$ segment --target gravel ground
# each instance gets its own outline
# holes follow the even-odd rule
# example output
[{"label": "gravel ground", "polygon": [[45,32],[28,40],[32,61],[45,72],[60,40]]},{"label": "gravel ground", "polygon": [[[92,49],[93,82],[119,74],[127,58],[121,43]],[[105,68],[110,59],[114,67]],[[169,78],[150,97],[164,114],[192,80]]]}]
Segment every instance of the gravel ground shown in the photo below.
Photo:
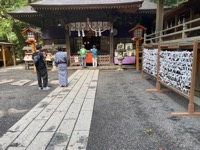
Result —
[{"label": "gravel ground", "polygon": [[[200,117],[175,117],[171,116],[171,112],[186,112],[187,110],[188,100],[172,91],[167,93],[145,92],[145,89],[150,88],[155,88],[155,80],[134,80],[135,77],[140,77],[141,74],[132,70],[126,70],[122,72],[112,71],[114,70],[100,71],[100,73],[95,103],[90,133],[87,150],[160,150],[158,149],[167,150],[200,150]],[[199,107],[195,106],[196,110],[200,111]]]},{"label": "gravel ground", "polygon": [[[0,81],[4,79],[14,79],[14,81],[17,81],[26,79],[31,80],[30,82],[22,86],[14,86],[9,83],[4,84],[0,84],[0,137],[14,124],[32,108],[58,86],[54,84],[50,84],[51,89],[47,91],[39,90],[38,91],[38,86],[29,86],[30,84],[31,83],[37,80],[36,73],[34,73],[32,69],[28,70],[25,70],[23,66],[17,66],[17,67],[13,69],[9,67],[8,69],[0,69]],[[56,80],[57,80],[57,72],[52,72],[48,69],[49,81]],[[74,70],[68,70],[69,75],[76,71]]]},{"label": "gravel ground", "polygon": [[[162,150],[200,150],[200,117],[175,117],[171,116],[171,112],[186,112],[187,110],[188,100],[172,91],[167,93],[145,92],[145,88],[155,88],[155,80],[134,80],[135,77],[141,77],[141,73],[135,72],[132,68],[121,72],[113,70],[100,70],[99,79],[91,127],[87,150],[158,150],[162,147]],[[18,120],[28,111],[58,86],[59,85],[50,85],[51,89],[48,91],[42,91],[38,90],[37,86],[30,86],[26,84],[22,86],[12,86],[9,84],[0,84],[0,137]],[[36,81],[36,74],[31,70],[17,69],[10,69],[6,71],[0,69],[0,81],[3,79],[13,79],[16,81],[23,79],[30,79],[31,82]],[[57,79],[57,72],[49,72],[49,81]],[[200,106],[195,106],[196,111],[200,111]],[[69,70],[70,75],[76,70]]]}]

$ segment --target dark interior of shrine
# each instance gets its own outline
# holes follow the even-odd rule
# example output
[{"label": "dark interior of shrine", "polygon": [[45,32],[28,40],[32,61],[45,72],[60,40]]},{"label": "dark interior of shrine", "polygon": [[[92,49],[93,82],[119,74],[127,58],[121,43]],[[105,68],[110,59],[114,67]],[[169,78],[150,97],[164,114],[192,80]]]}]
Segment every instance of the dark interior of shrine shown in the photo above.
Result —
[{"label": "dark interior of shrine", "polygon": [[83,44],[84,44],[86,49],[88,50],[92,49],[93,45],[95,45],[97,49],[101,49],[100,45],[102,45],[100,43],[101,37],[91,36],[87,36],[83,37]]}]

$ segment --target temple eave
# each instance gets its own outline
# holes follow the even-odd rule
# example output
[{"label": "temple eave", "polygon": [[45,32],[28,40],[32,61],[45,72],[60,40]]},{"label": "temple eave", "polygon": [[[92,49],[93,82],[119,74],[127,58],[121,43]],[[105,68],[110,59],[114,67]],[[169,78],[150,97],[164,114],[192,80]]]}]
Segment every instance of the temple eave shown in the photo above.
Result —
[{"label": "temple eave", "polygon": [[61,5],[63,6],[58,5],[54,6],[37,6],[39,7],[33,6],[35,10],[84,10],[99,9],[112,9],[127,8],[137,8],[141,7],[141,4],[131,4],[129,5],[113,5],[115,6],[111,5],[100,6],[92,5],[85,5],[71,6],[68,5],[66,6]]},{"label": "temple eave", "polygon": [[141,14],[156,14],[156,10],[139,10],[138,13]]},{"label": "temple eave", "polygon": [[23,17],[21,18],[28,17],[42,17],[44,15],[38,14],[10,14],[12,17],[16,18],[20,18]]}]

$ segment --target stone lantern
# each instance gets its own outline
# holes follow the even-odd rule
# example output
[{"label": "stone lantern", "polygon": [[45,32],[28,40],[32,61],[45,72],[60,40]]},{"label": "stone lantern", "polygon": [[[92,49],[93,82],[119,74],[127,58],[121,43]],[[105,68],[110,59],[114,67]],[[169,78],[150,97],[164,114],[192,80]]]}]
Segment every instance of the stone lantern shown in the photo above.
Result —
[{"label": "stone lantern", "polygon": [[51,71],[57,71],[57,69],[54,59],[55,61],[55,56],[54,52],[53,52],[55,48],[55,44],[53,42],[52,45],[51,51],[52,55],[52,67]]},{"label": "stone lantern", "polygon": [[117,50],[116,48],[118,62],[119,68],[118,67],[117,71],[123,71],[122,65],[122,61],[124,58],[123,53],[124,49],[124,45],[121,43],[117,45]]}]

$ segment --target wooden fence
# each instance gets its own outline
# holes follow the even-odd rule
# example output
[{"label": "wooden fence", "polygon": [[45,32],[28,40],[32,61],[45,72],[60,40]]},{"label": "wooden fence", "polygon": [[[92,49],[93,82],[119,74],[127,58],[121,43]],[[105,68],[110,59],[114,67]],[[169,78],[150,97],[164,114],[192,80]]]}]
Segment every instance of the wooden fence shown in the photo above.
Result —
[{"label": "wooden fence", "polygon": [[[110,65],[110,55],[98,55],[98,57],[97,62],[99,66]],[[81,66],[81,60],[80,55],[74,55],[70,57],[70,66]]]},{"label": "wooden fence", "polygon": [[[146,91],[151,92],[162,92],[161,85],[161,84],[166,87],[172,90],[185,97],[189,100],[188,108],[188,112],[180,112],[172,113],[172,115],[181,116],[200,116],[200,112],[194,112],[194,102],[196,78],[198,50],[199,44],[198,40],[188,43],[179,43],[175,44],[178,46],[171,47],[169,44],[159,43],[157,47],[157,51],[151,52],[150,50],[146,49],[146,51],[143,51],[142,77],[144,80],[144,73],[147,73],[155,78],[156,78],[156,88],[154,89],[146,89]],[[146,56],[144,55],[150,55],[148,56],[144,57]],[[151,69],[154,68],[153,70]]]},{"label": "wooden fence", "polygon": [[161,31],[157,32],[147,35],[145,33],[144,38],[144,44],[154,44],[159,42],[166,43],[170,43],[179,42],[180,40],[183,42],[191,42],[195,40],[200,40],[200,18],[199,18],[186,22],[184,22],[172,27],[170,27]]}]

